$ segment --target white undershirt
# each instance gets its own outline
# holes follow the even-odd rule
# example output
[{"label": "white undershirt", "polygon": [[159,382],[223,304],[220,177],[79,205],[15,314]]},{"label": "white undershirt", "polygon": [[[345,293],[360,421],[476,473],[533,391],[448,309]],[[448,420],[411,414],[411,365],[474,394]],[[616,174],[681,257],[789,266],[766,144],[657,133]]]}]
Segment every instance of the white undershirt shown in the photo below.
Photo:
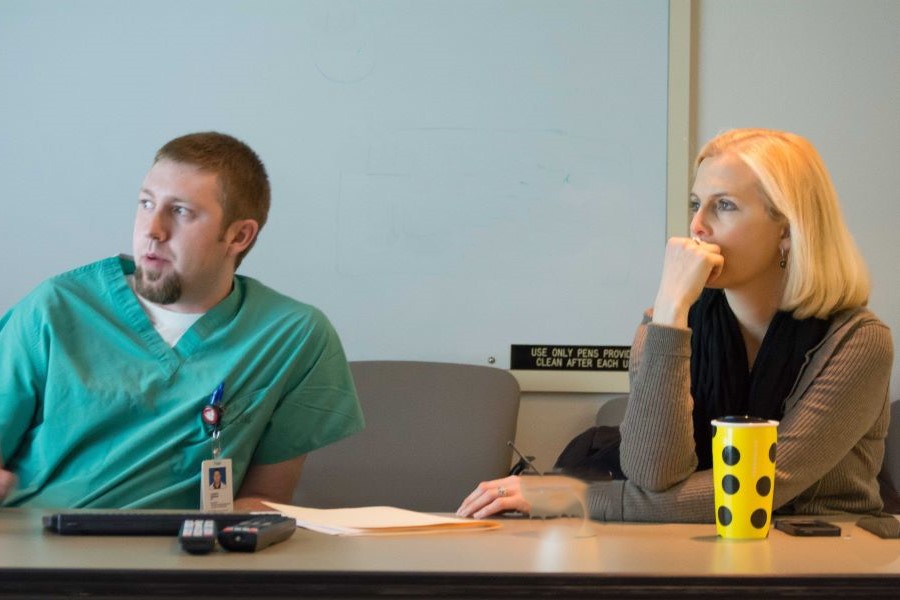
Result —
[{"label": "white undershirt", "polygon": [[133,274],[127,277],[129,285],[148,316],[155,329],[170,347],[174,347],[183,335],[204,313],[182,313],[169,310],[164,308],[160,305],[149,301],[136,292]]}]

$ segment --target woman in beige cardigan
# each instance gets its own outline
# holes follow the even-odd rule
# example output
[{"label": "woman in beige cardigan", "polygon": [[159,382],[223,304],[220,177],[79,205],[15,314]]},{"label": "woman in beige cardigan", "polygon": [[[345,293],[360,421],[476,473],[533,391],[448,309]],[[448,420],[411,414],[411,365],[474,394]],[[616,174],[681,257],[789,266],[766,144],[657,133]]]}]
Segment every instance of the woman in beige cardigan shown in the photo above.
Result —
[{"label": "woman in beige cardigan", "polygon": [[[672,238],[667,245],[660,285],[652,310],[646,313],[634,339],[630,369],[631,391],[621,430],[621,468],[627,479],[590,484],[586,492],[590,515],[598,520],[708,522],[714,521],[709,420],[733,413],[780,420],[774,508],[781,513],[875,512],[882,507],[876,476],[881,466],[888,423],[888,390],[893,354],[890,330],[865,308],[870,286],[864,263],[844,223],[832,183],[817,150],[801,136],[773,130],[739,129],[720,134],[699,152],[690,203],[693,214],[689,238]],[[517,476],[482,483],[463,502],[457,514],[479,518],[506,511],[531,511]]]}]

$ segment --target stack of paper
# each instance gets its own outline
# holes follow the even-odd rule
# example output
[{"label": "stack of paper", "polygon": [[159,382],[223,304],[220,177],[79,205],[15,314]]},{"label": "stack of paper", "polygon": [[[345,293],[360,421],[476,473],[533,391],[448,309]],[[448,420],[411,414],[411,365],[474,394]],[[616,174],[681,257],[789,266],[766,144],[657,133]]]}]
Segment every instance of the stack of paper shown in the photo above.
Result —
[{"label": "stack of paper", "polygon": [[266,502],[267,505],[287,516],[295,518],[299,527],[331,535],[374,535],[449,532],[464,530],[487,530],[500,527],[499,522],[448,517],[383,506],[355,508],[327,509],[316,509]]}]

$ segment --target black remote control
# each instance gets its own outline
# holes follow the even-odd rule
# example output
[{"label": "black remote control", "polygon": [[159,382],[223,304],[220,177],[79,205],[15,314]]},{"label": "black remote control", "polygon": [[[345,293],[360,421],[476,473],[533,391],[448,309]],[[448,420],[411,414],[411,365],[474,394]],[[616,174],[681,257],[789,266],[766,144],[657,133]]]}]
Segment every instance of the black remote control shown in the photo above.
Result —
[{"label": "black remote control", "polygon": [[235,551],[254,552],[287,539],[293,534],[296,528],[296,523],[295,519],[281,515],[261,515],[231,526],[225,527],[218,534],[218,540],[220,545],[228,550]]},{"label": "black remote control", "polygon": [[214,520],[208,519],[186,519],[183,524],[179,534],[179,540],[183,549],[192,554],[205,554],[210,552],[214,549],[216,541],[216,524]]}]

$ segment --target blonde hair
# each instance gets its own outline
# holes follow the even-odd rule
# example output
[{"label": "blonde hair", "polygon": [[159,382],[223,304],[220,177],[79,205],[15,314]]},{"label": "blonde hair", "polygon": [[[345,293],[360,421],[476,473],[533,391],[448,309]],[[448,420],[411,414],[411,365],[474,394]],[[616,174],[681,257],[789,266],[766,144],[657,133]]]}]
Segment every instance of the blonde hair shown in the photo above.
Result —
[{"label": "blonde hair", "polygon": [[785,218],[789,227],[791,243],[786,259],[786,280],[780,308],[793,313],[796,318],[818,317],[827,318],[839,310],[862,306],[867,303],[870,287],[868,272],[860,253],[843,220],[836,192],[822,159],[812,144],[801,136],[786,132],[762,129],[734,129],[718,135],[702,148],[695,161],[695,170],[704,159],[728,153],[738,156],[754,173],[770,205],[774,218]]}]

